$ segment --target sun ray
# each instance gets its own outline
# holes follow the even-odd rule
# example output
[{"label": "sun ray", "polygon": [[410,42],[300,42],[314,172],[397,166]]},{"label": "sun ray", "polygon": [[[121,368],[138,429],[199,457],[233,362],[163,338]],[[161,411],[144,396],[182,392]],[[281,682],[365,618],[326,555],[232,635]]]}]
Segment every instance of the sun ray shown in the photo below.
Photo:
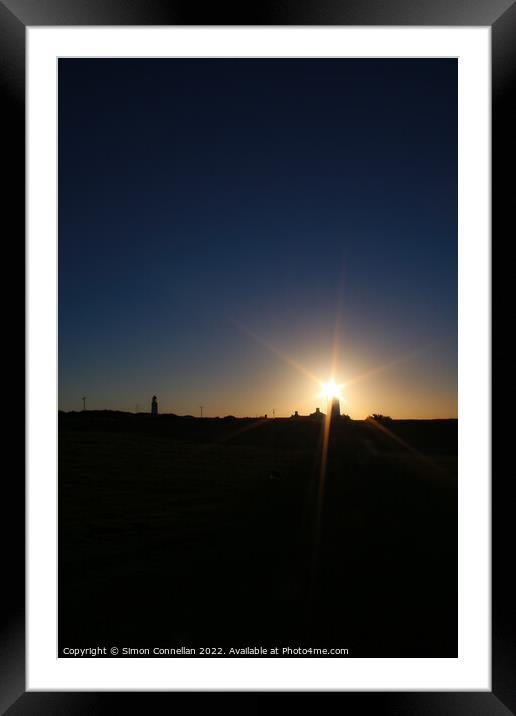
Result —
[{"label": "sun ray", "polygon": [[246,325],[235,319],[231,318],[230,321],[242,331],[252,338],[256,342],[278,356],[279,358],[309,379],[318,384],[321,383],[320,379],[299,362],[277,347],[259,336],[246,326]]},{"label": "sun ray", "polygon": [[388,362],[375,367],[346,381],[345,382],[342,387],[345,388],[349,387],[368,378],[383,372],[395,366],[419,356],[429,350],[430,346],[426,346],[426,347],[414,350]]},{"label": "sun ray", "polygon": [[443,469],[438,465],[429,457],[409,444],[396,434],[390,430],[381,422],[370,416],[365,422],[370,425],[387,437],[405,449],[418,459],[436,469],[440,471]]},{"label": "sun ray", "polygon": [[309,581],[305,615],[306,626],[310,627],[313,616],[313,607],[318,576],[320,548],[325,487],[328,459],[329,440],[331,423],[332,418],[331,411],[325,416],[322,426],[320,449],[318,459],[317,482],[317,491],[313,525],[312,544],[312,553],[310,563]]},{"label": "sun ray", "polygon": [[339,360],[339,350],[341,338],[341,325],[342,303],[341,289],[337,299],[337,304],[335,322],[332,354],[331,363],[331,374],[334,375],[337,371]]}]

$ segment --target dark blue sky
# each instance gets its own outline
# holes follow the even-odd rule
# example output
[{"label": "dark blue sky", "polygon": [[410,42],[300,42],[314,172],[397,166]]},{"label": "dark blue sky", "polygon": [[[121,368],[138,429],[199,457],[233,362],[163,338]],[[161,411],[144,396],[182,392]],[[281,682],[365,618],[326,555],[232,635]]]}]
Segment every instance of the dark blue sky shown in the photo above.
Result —
[{"label": "dark blue sky", "polygon": [[181,413],[223,415],[287,414],[315,409],[319,387],[285,359],[285,355],[322,380],[329,378],[337,309],[340,304],[336,382],[347,383],[345,411],[357,418],[376,411],[399,417],[444,417],[457,416],[457,67],[456,60],[327,60],[67,59],[59,61],[59,400],[61,409],[80,409],[84,392],[90,408],[148,409],[151,395],[157,393],[161,410]]}]

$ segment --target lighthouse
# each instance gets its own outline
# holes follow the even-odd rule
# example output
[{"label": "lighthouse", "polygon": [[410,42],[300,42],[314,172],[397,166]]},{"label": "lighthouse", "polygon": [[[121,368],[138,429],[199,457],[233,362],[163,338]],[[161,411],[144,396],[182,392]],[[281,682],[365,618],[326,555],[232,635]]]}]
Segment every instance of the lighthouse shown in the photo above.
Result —
[{"label": "lighthouse", "polygon": [[331,406],[330,410],[331,418],[339,418],[341,414],[340,409],[340,402],[338,398],[334,396],[331,401]]}]

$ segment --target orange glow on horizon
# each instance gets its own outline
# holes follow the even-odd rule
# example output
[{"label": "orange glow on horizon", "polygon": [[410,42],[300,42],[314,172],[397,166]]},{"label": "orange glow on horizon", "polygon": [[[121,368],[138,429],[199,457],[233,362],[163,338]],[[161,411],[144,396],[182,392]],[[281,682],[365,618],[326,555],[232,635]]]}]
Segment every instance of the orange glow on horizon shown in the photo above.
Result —
[{"label": "orange glow on horizon", "polygon": [[[333,397],[347,404],[347,410],[353,419],[365,419],[369,414],[380,413],[399,419],[424,419],[456,417],[456,406],[453,402],[453,397],[436,395],[435,389],[420,389],[419,385],[403,393],[403,400],[399,400],[402,393],[399,388],[400,375],[393,375],[394,381],[382,381],[381,385],[377,383],[377,376],[421,357],[430,352],[432,344],[410,351],[361,371],[348,370],[348,376],[337,383],[335,375],[342,374],[340,360],[342,356],[340,349],[342,339],[339,319],[335,324],[335,331],[330,349],[330,370],[325,374],[332,377],[323,380],[321,367],[314,372],[272,341],[257,334],[241,321],[229,318],[233,325],[296,372],[318,386],[319,392],[311,393],[310,388],[300,383],[297,394],[293,389],[294,381],[288,390],[285,382],[276,386],[276,393],[285,390],[282,400],[275,399],[273,389],[267,402],[275,408],[274,415],[288,417],[296,410],[301,414],[310,414],[317,407],[317,398],[327,401],[326,410]],[[263,403],[264,394],[259,390],[246,398],[251,402]],[[263,408],[256,411],[256,416],[273,412],[272,407],[267,410],[265,403]],[[238,410],[229,410],[231,414],[249,414],[240,405]],[[439,400],[443,407],[434,407]],[[357,394],[357,383],[361,386]],[[373,385],[365,385],[371,380]]]}]

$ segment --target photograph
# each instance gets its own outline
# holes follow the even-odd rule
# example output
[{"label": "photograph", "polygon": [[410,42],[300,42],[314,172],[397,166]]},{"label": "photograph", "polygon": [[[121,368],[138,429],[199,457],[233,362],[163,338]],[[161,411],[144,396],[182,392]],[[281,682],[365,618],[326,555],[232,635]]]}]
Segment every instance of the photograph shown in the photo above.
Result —
[{"label": "photograph", "polygon": [[457,658],[458,652],[458,58],[209,58],[64,58],[57,60],[58,403],[58,657],[75,657]]}]

